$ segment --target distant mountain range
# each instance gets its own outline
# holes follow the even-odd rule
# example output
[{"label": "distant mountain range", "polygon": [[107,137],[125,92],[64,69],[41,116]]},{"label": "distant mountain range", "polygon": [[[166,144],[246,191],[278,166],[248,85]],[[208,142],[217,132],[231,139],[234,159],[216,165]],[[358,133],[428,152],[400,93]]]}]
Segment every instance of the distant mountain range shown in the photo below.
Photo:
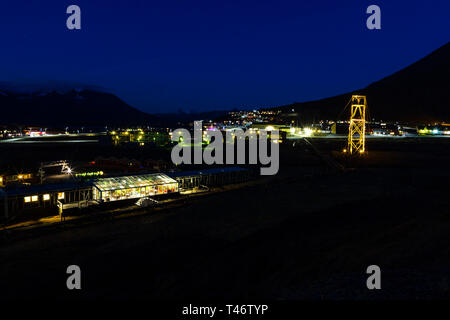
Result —
[{"label": "distant mountain range", "polygon": [[[0,82],[0,106],[1,110],[0,125],[25,125],[55,127],[62,128],[66,126],[128,126],[135,125],[158,126],[174,126],[195,120],[207,120],[219,118],[227,113],[224,111],[214,111],[203,113],[179,113],[151,115],[129,105],[116,96],[98,87],[64,83],[51,83],[46,85],[22,84],[15,84],[7,82]],[[348,115],[341,112],[352,94],[363,94],[367,96],[370,117],[382,120],[423,123],[439,121],[450,121],[450,43],[447,44],[415,63],[406,68],[370,85],[366,88],[345,94],[320,100],[301,103],[295,103],[275,108],[284,114],[298,119],[302,123],[326,119],[333,120],[346,119]]]},{"label": "distant mountain range", "polygon": [[353,93],[367,95],[370,117],[380,120],[420,123],[426,123],[438,121],[450,121],[450,42],[443,46],[417,62],[360,90],[320,100],[301,103],[296,103],[276,108],[284,113],[294,115],[302,122],[308,122],[312,120],[326,119],[335,120],[347,119],[349,112],[341,113]]},{"label": "distant mountain range", "polygon": [[95,91],[104,92],[108,92],[108,90],[102,87],[88,84],[75,82],[65,81],[45,81],[39,82],[27,80],[17,81],[19,82],[4,81],[0,81],[0,91],[10,92],[24,94],[40,94],[42,95],[46,93],[56,92],[62,94],[68,93],[73,90],[78,91],[88,90]]},{"label": "distant mountain range", "polygon": [[151,115],[141,111],[127,104],[115,95],[100,87],[90,86],[82,84],[57,82],[41,84],[29,83],[13,83],[0,81],[0,105],[2,112],[0,119],[0,125],[31,126],[62,128],[69,126],[85,127],[124,126],[155,126],[170,127],[179,126],[195,120],[211,120],[225,115],[228,111],[193,112],[189,113],[182,112]]},{"label": "distant mountain range", "polygon": [[151,125],[157,122],[158,118],[138,110],[130,106],[113,94],[89,89],[68,90],[63,88],[48,90],[28,91],[25,89],[11,91],[12,87],[3,89],[0,83],[0,105],[2,110],[2,114],[0,118],[0,124],[5,125],[29,125],[54,127],[77,126],[147,125]]}]

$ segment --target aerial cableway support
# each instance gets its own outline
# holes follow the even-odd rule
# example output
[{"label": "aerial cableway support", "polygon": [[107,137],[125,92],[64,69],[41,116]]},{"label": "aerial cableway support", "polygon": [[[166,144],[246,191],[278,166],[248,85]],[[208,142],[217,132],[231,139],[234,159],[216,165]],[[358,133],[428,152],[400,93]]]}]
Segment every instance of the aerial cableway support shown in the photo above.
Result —
[{"label": "aerial cableway support", "polygon": [[367,105],[366,96],[357,95],[353,95],[351,99],[351,111],[349,128],[348,143],[348,150],[349,154],[357,154],[355,153],[363,154],[365,151],[365,125],[366,109]]}]

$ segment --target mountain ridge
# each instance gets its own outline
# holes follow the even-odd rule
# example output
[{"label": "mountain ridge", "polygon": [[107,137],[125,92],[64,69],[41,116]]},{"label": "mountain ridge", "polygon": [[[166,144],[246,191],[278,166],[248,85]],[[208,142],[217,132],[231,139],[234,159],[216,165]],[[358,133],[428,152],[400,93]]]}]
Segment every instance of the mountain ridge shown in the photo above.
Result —
[{"label": "mountain ridge", "polygon": [[53,91],[46,93],[39,92],[27,93],[18,93],[10,91],[1,90],[0,99],[0,105],[3,109],[3,113],[0,119],[0,124],[5,125],[31,125],[56,127],[73,126],[100,126],[123,125],[149,125],[158,122],[158,117],[153,116],[137,109],[129,105],[112,93],[94,91],[87,89],[83,89],[79,91],[73,89],[65,93]]},{"label": "mountain ridge", "polygon": [[303,122],[308,122],[316,120],[343,120],[338,118],[341,114],[351,95],[356,94],[366,95],[371,118],[375,118],[379,120],[412,122],[418,123],[450,121],[450,41],[444,45],[412,64],[396,72],[370,84],[367,87],[327,98],[275,107],[271,110],[279,110],[285,113],[296,113],[298,118]]},{"label": "mountain ridge", "polygon": [[[418,61],[361,89],[327,98],[270,108],[272,110],[279,110],[285,114],[290,114],[302,123],[320,120],[343,120],[348,118],[342,111],[353,93],[367,96],[370,117],[379,120],[424,123],[443,121],[450,122],[450,41]],[[0,125],[25,125],[57,127],[74,126],[131,126],[135,125],[158,126],[169,126],[193,119],[204,114],[211,118],[215,111],[190,115],[182,114],[163,114],[153,115],[134,108],[112,93],[106,91],[99,87],[73,83],[69,85],[63,82],[56,82],[56,88],[45,88],[44,84],[34,85],[29,88],[0,80],[0,106],[3,112],[0,118]]]}]

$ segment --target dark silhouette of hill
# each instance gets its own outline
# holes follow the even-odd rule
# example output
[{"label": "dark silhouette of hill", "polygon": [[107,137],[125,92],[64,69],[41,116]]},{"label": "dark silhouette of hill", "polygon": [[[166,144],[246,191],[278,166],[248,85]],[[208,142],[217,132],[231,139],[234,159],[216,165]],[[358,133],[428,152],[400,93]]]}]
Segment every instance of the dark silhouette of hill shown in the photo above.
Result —
[{"label": "dark silhouette of hill", "polygon": [[113,94],[109,93],[100,87],[88,86],[81,84],[58,82],[43,85],[31,83],[19,84],[0,81],[0,106],[2,110],[2,116],[0,120],[0,125],[38,126],[49,127],[82,126],[126,126],[141,125],[169,127],[185,125],[195,120],[209,120],[224,116],[228,111],[216,111],[187,113],[183,112],[158,114],[152,115],[138,110],[130,106]]},{"label": "dark silhouette of hill", "polygon": [[[348,115],[342,112],[352,94],[365,94],[368,99],[370,117],[380,120],[425,123],[440,121],[450,121],[450,42],[417,62],[362,89],[325,99],[276,107],[290,118],[297,118],[302,123],[318,120],[346,119]],[[0,125],[25,125],[58,127],[71,126],[111,126],[118,125],[129,126],[133,125],[172,126],[196,120],[221,117],[226,112],[212,112],[208,113],[151,115],[130,106],[116,96],[93,87],[85,87],[81,89],[68,89],[66,84],[55,90],[36,90],[36,86],[27,86],[23,88],[0,81],[0,105],[2,112],[0,119]]]},{"label": "dark silhouette of hill", "polygon": [[439,121],[450,121],[450,42],[413,64],[391,75],[371,84],[367,87],[353,92],[320,100],[301,103],[296,103],[276,108],[281,110],[285,113],[296,113],[291,116],[299,117],[302,122],[323,119],[346,119],[349,112],[341,113],[353,93],[367,95],[370,117],[380,120],[412,122],[417,123],[425,123]]},{"label": "dark silhouette of hill", "polygon": [[15,92],[0,89],[0,106],[2,110],[2,115],[0,118],[0,124],[5,125],[22,125],[45,126],[61,127],[66,126],[91,126],[134,125],[155,125],[159,118],[138,110],[130,106],[116,96],[110,93],[91,90],[89,89],[61,91],[54,90],[49,92],[41,91],[31,93],[27,92]]}]

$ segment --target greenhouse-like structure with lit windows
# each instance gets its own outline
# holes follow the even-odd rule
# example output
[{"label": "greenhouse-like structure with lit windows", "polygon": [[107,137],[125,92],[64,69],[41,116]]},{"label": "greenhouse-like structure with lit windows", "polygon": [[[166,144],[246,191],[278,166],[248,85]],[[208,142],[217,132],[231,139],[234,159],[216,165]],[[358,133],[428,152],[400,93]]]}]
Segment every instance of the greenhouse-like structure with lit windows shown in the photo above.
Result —
[{"label": "greenhouse-like structure with lit windows", "polygon": [[46,183],[30,185],[9,185],[0,188],[0,221],[7,221],[12,218],[23,215],[27,215],[31,217],[52,216],[58,213],[62,217],[65,210],[75,210],[120,200],[135,199],[153,197],[177,197],[180,192],[194,193],[199,191],[203,192],[211,187],[215,187],[235,183],[241,183],[252,178],[251,171],[245,168],[230,167],[228,168],[214,168],[195,171],[180,171],[166,173],[138,174],[109,177],[99,177],[86,180],[75,180],[64,183]]},{"label": "greenhouse-like structure with lit windows", "polygon": [[102,202],[107,202],[120,200],[133,199],[179,192],[178,191],[178,185],[177,181],[161,173],[157,173],[151,174],[129,176],[105,178],[100,178],[93,181],[93,199]]}]

